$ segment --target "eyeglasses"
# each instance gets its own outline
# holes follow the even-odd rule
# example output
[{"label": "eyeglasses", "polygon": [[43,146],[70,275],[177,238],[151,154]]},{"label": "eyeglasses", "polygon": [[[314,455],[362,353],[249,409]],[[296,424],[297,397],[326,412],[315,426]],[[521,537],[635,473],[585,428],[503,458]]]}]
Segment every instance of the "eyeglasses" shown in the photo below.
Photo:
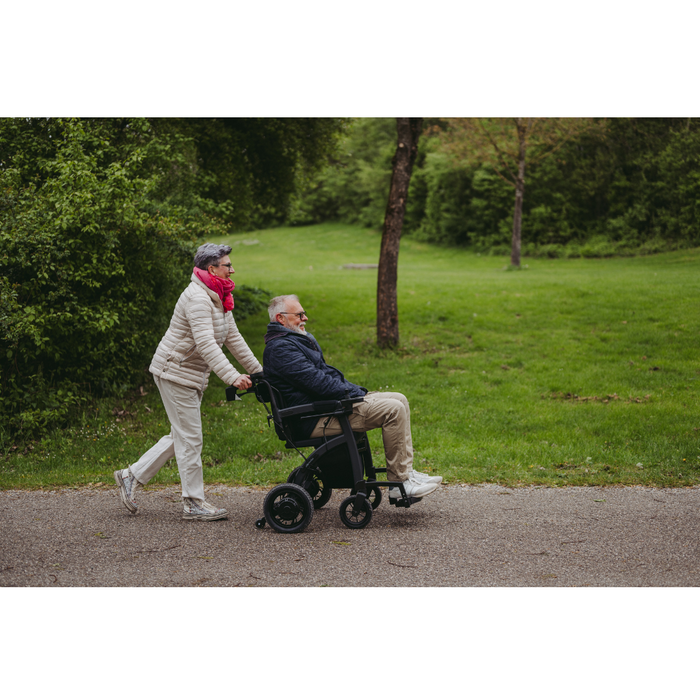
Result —
[{"label": "eyeglasses", "polygon": [[217,266],[224,266],[229,268],[230,271],[232,267],[232,263],[226,263],[222,264],[215,265]]},{"label": "eyeglasses", "polygon": [[303,311],[301,312],[279,312],[279,313],[298,316],[301,321],[305,315],[306,316],[305,312]]}]

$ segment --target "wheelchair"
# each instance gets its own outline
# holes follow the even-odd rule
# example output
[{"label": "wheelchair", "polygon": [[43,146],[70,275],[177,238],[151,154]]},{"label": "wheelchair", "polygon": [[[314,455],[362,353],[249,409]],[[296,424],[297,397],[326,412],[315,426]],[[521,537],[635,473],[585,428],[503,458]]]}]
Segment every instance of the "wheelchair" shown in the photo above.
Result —
[{"label": "wheelchair", "polygon": [[[261,373],[251,374],[252,388],[242,392],[231,386],[226,389],[227,401],[239,400],[245,394],[254,393],[257,399],[267,410],[268,425],[273,424],[277,435],[287,448],[296,450],[305,461],[291,472],[286,483],[274,486],[264,499],[263,517],[256,521],[256,527],[261,530],[267,524],[280,533],[295,533],[304,531],[312,520],[314,512],[330,501],[333,489],[350,489],[350,495],[342,501],[339,511],[341,522],[349,529],[362,529],[370,523],[373,513],[383,501],[380,487],[398,487],[400,498],[389,498],[390,505],[407,508],[423,499],[406,495],[403,482],[378,481],[376,476],[387,468],[374,468],[367,432],[357,433],[352,431],[349,420],[354,404],[364,401],[363,397],[318,401],[308,404],[286,408],[279,392]],[[312,418],[337,418],[342,429],[339,435],[300,439],[294,436],[290,419],[299,417]],[[314,448],[307,458],[302,452],[301,448]]]}]

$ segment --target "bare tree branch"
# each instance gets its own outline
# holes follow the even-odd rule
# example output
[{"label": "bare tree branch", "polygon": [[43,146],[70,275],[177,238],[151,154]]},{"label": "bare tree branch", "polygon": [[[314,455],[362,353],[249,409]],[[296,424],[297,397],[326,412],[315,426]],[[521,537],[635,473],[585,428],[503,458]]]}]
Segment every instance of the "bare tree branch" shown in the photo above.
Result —
[{"label": "bare tree branch", "polygon": [[503,168],[508,171],[512,179],[511,181],[503,175],[494,167],[494,169],[501,177],[512,185],[515,185],[516,180],[516,176],[510,168],[506,159],[502,151],[487,129],[482,124],[481,120],[478,122],[484,133],[489,140],[496,152],[498,158],[501,162]]}]

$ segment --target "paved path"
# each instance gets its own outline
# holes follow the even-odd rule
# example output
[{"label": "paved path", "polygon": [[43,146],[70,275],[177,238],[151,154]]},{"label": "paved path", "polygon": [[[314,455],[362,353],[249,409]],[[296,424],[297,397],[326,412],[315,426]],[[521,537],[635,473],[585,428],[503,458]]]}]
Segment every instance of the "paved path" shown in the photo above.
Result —
[{"label": "paved path", "polygon": [[268,527],[255,529],[266,491],[220,486],[207,489],[211,501],[229,508],[231,519],[211,523],[182,521],[178,488],[150,489],[140,495],[140,513],[134,517],[123,508],[115,488],[50,491],[1,491],[0,586],[187,586],[450,586],[538,586],[696,586],[700,580],[700,489],[596,488],[506,488],[488,485],[443,487],[408,510],[393,508],[385,498],[366,530],[349,530],[341,524],[337,508],[347,492],[335,492],[329,504],[315,513],[308,530],[298,535],[280,535]]}]

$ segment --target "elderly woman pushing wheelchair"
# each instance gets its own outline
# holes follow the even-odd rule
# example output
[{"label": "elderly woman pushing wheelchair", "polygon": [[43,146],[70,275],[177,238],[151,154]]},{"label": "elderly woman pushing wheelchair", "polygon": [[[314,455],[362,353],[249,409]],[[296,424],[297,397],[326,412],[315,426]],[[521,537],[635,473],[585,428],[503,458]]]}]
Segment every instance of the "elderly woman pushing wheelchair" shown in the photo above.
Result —
[{"label": "elderly woman pushing wheelchair", "polygon": [[228,517],[228,511],[210,504],[205,501],[201,455],[203,442],[200,406],[210,372],[214,371],[226,384],[245,390],[251,386],[250,376],[240,374],[228,360],[221,348],[224,343],[248,373],[261,372],[262,368],[238,330],[231,311],[235,307],[231,293],[236,285],[229,279],[234,272],[229,256],[231,246],[207,243],[199,247],[195,255],[191,281],[178,300],[168,329],[158,346],[149,368],[160,393],[172,430],[127,469],[115,471],[114,475],[123,503],[130,512],[137,513],[136,492],[139,487],[148,483],[169,459],[176,458],[181,481],[184,506],[183,518],[193,520],[218,520]]}]

